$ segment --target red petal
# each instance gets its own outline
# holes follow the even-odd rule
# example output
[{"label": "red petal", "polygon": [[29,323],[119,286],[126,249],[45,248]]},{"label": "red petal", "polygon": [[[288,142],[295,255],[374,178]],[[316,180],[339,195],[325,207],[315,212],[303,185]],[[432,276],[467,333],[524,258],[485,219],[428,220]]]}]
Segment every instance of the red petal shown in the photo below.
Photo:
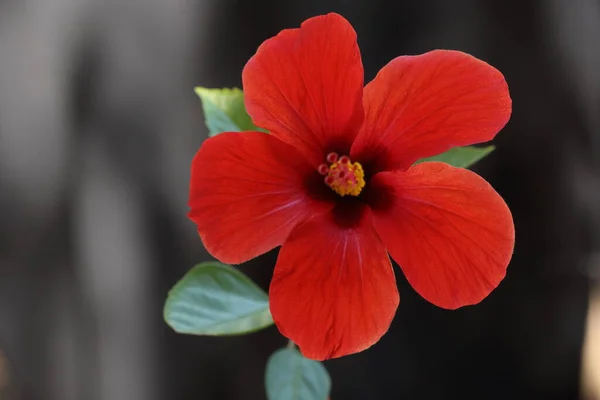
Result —
[{"label": "red petal", "polygon": [[299,29],[284,30],[276,36],[264,42],[245,67],[242,74],[246,108],[256,125],[269,130],[275,136],[298,148],[316,165],[323,162],[326,151],[339,151],[347,154],[363,119],[362,99],[363,81],[363,69],[355,32],[350,24],[337,13],[307,19]]},{"label": "red petal", "polygon": [[199,233],[208,252],[222,262],[235,264],[243,262],[262,254],[283,243],[296,224],[316,213],[326,212],[332,208],[332,203],[322,202],[310,198],[305,186],[307,177],[318,174],[294,148],[267,134],[258,132],[227,132],[206,140],[194,158],[192,165],[189,204],[191,208],[189,216],[197,225]]},{"label": "red petal", "polygon": [[437,50],[417,56],[405,56],[394,59],[381,70],[373,81],[366,86],[364,92],[365,123],[352,149],[352,157],[372,164],[372,172],[407,168],[419,159],[439,154],[453,147],[490,141],[508,121],[511,113],[511,101],[506,83],[502,74],[490,65],[467,54],[457,51]]},{"label": "red petal", "polygon": [[372,218],[369,209],[363,206],[355,224],[341,228],[332,212],[299,225],[292,233],[281,249],[270,288],[270,306],[273,317],[281,333],[298,344],[303,355],[312,359],[321,360],[338,357],[362,351],[375,344],[388,329],[399,303],[399,297],[392,268],[383,244],[372,227]]},{"label": "red petal", "polygon": [[503,200],[485,180],[471,171],[452,167],[443,163],[422,163],[404,172],[381,172],[370,181],[382,201],[373,205],[374,225],[393,259],[399,264],[413,288],[427,300],[441,308],[453,309],[480,302],[498,285],[505,275],[514,248],[514,226],[510,211]]}]

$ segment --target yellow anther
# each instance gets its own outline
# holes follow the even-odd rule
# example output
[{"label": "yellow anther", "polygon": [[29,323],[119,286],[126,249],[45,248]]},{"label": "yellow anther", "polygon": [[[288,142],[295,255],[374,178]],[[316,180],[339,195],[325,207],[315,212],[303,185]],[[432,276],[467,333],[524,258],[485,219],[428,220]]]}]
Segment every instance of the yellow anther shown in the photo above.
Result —
[{"label": "yellow anther", "polygon": [[364,175],[364,171],[361,164],[357,162],[352,163],[347,156],[342,156],[336,161],[332,163],[329,167],[325,182],[330,188],[342,197],[346,195],[358,196],[361,192],[365,185]]}]

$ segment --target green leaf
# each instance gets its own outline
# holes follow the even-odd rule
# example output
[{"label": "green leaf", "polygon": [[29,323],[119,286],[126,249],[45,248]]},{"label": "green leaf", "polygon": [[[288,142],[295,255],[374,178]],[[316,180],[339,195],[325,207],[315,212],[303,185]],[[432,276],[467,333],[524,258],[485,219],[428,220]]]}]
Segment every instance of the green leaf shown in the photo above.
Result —
[{"label": "green leaf", "polygon": [[285,348],[277,351],[270,357],[266,368],[265,381],[267,396],[268,400],[325,400],[329,395],[331,387],[331,380],[324,366],[319,362],[305,358],[295,349]]},{"label": "green leaf", "polygon": [[439,155],[419,160],[416,164],[428,161],[434,161],[447,163],[455,167],[468,168],[492,152],[496,148],[493,146],[479,147],[469,146],[464,147],[455,147]]},{"label": "green leaf", "polygon": [[230,131],[236,132],[254,130],[265,131],[256,127],[247,113],[245,109],[243,93],[239,88],[232,88],[212,89],[201,87],[196,87],[195,92],[201,100],[205,116],[205,121],[211,137],[223,132]]},{"label": "green leaf", "polygon": [[180,333],[200,335],[238,335],[252,332],[271,326],[273,322],[269,309],[268,298],[267,294],[246,276],[235,268],[215,262],[204,262],[191,269],[170,291],[164,307],[164,319],[174,330]]}]

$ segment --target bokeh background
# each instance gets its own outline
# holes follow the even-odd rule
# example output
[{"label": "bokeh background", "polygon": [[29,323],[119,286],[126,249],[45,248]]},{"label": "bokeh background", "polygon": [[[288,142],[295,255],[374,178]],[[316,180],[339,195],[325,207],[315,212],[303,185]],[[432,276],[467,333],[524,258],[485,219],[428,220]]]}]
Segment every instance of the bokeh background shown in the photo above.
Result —
[{"label": "bokeh background", "polygon": [[[367,399],[600,399],[600,297],[597,290],[600,274],[600,0],[303,0],[0,0],[0,400],[242,400],[264,399],[263,373],[268,354],[286,343],[275,328],[238,338],[204,338],[175,335],[162,321],[162,308],[168,289],[194,264],[209,258],[186,215],[190,160],[206,135],[200,103],[191,89],[196,85],[211,87],[241,86],[241,68],[263,40],[314,15],[337,10],[357,28],[367,82],[393,57],[441,48],[464,50],[491,63],[505,73],[514,103],[513,119],[495,141],[498,149],[475,168],[504,196],[514,214],[517,236],[514,258],[504,283],[480,305],[452,312],[436,309],[418,296],[396,269],[402,302],[389,333],[368,352],[325,363],[333,378],[332,400]],[[242,267],[266,289],[277,252],[272,252]]]}]

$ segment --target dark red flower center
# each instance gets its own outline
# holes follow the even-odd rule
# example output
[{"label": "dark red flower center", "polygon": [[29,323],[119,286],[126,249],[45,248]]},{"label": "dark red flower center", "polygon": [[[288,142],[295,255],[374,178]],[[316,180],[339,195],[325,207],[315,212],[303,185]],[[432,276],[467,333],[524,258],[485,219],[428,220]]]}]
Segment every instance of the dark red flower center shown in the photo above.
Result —
[{"label": "dark red flower center", "polygon": [[326,162],[318,166],[318,171],[321,175],[325,176],[324,180],[325,184],[331,188],[335,192],[342,197],[347,195],[358,196],[361,192],[365,185],[364,172],[362,165],[357,162],[352,162],[348,156],[340,156],[333,151],[326,156]]}]

